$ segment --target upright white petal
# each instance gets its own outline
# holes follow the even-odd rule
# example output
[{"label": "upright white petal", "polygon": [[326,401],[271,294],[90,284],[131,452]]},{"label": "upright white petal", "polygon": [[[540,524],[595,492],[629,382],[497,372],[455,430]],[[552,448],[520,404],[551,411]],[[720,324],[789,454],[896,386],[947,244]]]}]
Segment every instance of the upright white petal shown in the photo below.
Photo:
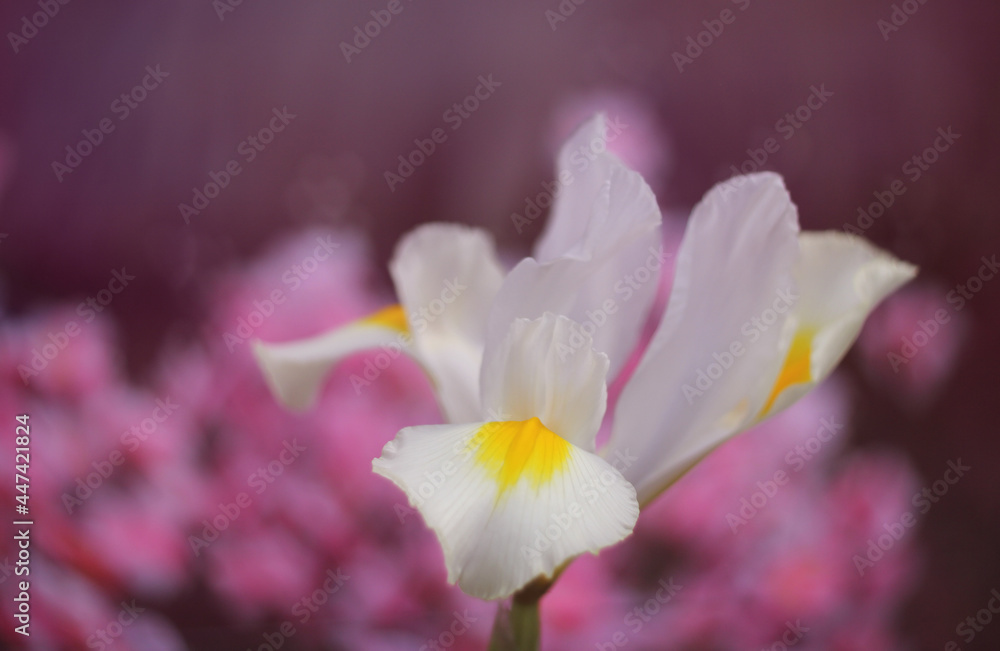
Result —
[{"label": "upright white petal", "polygon": [[479,418],[480,406],[478,381],[490,307],[503,279],[503,272],[496,255],[492,238],[483,230],[453,224],[429,224],[416,228],[400,242],[390,266],[397,293],[408,315],[417,353],[435,382],[438,398],[448,419],[453,422],[467,422]]},{"label": "upright white petal", "polygon": [[856,339],[868,315],[883,299],[915,276],[917,269],[872,245],[863,238],[835,231],[821,232],[803,232],[799,237],[801,256],[795,272],[800,299],[793,310],[790,323],[803,346],[798,360],[791,354],[786,358],[783,372],[761,417],[770,416],[791,404],[830,374]]},{"label": "upright white petal", "polygon": [[640,175],[628,169],[612,154],[606,151],[573,157],[573,152],[593,141],[600,129],[599,121],[592,121],[574,136],[561,155],[561,169],[572,175],[572,182],[561,186],[550,226],[538,246],[538,259],[526,258],[510,272],[497,296],[490,319],[488,340],[499,343],[515,318],[537,318],[548,312],[566,315],[588,328],[594,340],[594,348],[609,355],[611,376],[621,368],[635,344],[656,291],[663,259],[660,230],[661,215],[654,195]]},{"label": "upright white petal", "polygon": [[483,366],[481,380],[484,413],[492,418],[519,421],[537,417],[552,431],[584,450],[593,452],[595,437],[605,412],[607,395],[606,378],[609,363],[606,355],[593,351],[591,338],[583,332],[580,326],[566,317],[548,313],[536,320],[517,319],[500,345],[487,351]]},{"label": "upright white petal", "polygon": [[595,206],[606,199],[602,196],[607,190],[605,183],[610,178],[612,168],[620,163],[612,156],[601,155],[607,148],[607,128],[604,114],[597,114],[578,128],[563,145],[557,157],[556,181],[559,185],[551,213],[546,222],[545,228],[534,247],[534,258],[540,262],[550,262],[568,253],[582,241]]},{"label": "upright white petal", "polygon": [[735,179],[714,187],[694,210],[680,248],[673,287],[666,313],[637,371],[626,386],[617,405],[611,440],[602,455],[625,451],[639,459],[622,471],[636,486],[642,502],[648,501],[703,455],[752,421],[767,399],[791,340],[783,324],[798,299],[791,276],[798,254],[798,214],[780,177],[769,172]]},{"label": "upright white petal", "polygon": [[315,400],[325,377],[332,367],[346,356],[369,348],[386,347],[409,353],[409,336],[405,316],[399,306],[391,306],[371,316],[332,330],[313,338],[284,343],[268,343],[254,341],[253,352],[272,393],[287,407],[298,410],[308,408]]},{"label": "upright white petal", "polygon": [[634,490],[612,466],[594,454],[579,449],[533,420],[524,422],[490,423],[412,427],[402,430],[373,463],[373,470],[400,486],[442,544],[449,581],[456,582],[466,593],[484,599],[506,598],[538,576],[552,576],[560,565],[577,555],[618,542],[630,534],[639,513]]}]

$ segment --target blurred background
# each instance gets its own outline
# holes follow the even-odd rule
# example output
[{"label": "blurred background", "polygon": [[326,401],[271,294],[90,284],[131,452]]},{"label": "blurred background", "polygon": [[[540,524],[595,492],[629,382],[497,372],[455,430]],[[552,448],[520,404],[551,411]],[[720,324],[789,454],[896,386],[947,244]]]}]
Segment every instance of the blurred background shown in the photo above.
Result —
[{"label": "blurred background", "polygon": [[[8,523],[0,541],[1,641],[37,649],[484,649],[494,609],[447,586],[438,544],[395,488],[371,474],[369,463],[400,427],[441,418],[417,367],[400,358],[360,392],[349,380],[371,360],[361,354],[334,373],[316,410],[299,415],[283,412],[270,398],[249,355],[246,338],[289,339],[322,332],[394,301],[385,266],[399,237],[420,222],[455,221],[487,228],[510,261],[528,253],[545,220],[519,221],[553,177],[557,145],[596,110],[625,125],[612,147],[650,181],[665,212],[667,246],[675,250],[689,209],[714,184],[739,172],[767,169],[783,173],[806,229],[850,229],[920,267],[920,276],[879,308],[836,376],[798,406],[720,449],[656,502],[626,543],[576,563],[542,604],[546,649],[667,649],[996,649],[1000,635],[1000,503],[997,422],[1000,286],[992,280],[1000,243],[997,213],[1000,6],[989,0],[953,2],[572,1],[469,3],[206,0],[169,3],[11,0],[0,5],[0,311],[2,508],[14,510],[15,416],[28,413],[31,426],[31,638],[16,634],[17,552]],[[790,471],[793,483],[741,525],[733,517],[777,470]],[[260,302],[278,288],[289,300],[259,318]],[[844,427],[820,446],[816,431],[831,417]],[[917,524],[893,536],[906,512]]]}]

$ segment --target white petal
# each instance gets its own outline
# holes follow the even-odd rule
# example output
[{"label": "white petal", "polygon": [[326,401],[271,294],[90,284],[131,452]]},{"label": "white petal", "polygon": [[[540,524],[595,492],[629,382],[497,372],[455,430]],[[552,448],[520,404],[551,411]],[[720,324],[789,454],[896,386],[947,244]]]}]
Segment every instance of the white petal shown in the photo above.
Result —
[{"label": "white petal", "polygon": [[503,274],[490,236],[484,231],[454,224],[429,224],[416,228],[400,242],[390,268],[398,295],[409,316],[415,349],[435,381],[439,400],[448,419],[453,422],[467,422],[479,417],[480,409],[478,381],[490,307],[503,279]]},{"label": "white petal", "polygon": [[537,318],[548,312],[565,315],[591,329],[596,349],[609,355],[612,377],[621,368],[635,344],[656,291],[663,259],[660,230],[661,215],[652,191],[638,174],[629,170],[611,154],[606,152],[599,155],[573,183],[563,187],[561,193],[575,197],[562,202],[552,218],[557,222],[540,247],[540,259],[526,258],[510,272],[498,294],[490,317],[488,342],[500,342],[514,318]]},{"label": "white petal", "polygon": [[763,415],[770,416],[788,406],[829,375],[856,340],[866,318],[883,299],[915,276],[917,269],[872,245],[863,238],[835,231],[805,232],[800,235],[801,256],[795,275],[801,298],[793,310],[791,321],[797,332],[809,334],[809,380],[783,388]]},{"label": "white petal", "polygon": [[612,155],[605,155],[607,139],[605,115],[597,114],[578,128],[562,147],[558,155],[556,180],[559,184],[552,211],[546,223],[546,227],[534,248],[534,258],[540,262],[549,262],[569,252],[582,240],[595,207],[602,201],[607,201],[602,195],[607,191],[605,184],[610,177],[612,167],[620,164]]},{"label": "white petal", "polygon": [[593,451],[595,438],[605,412],[607,395],[606,378],[609,363],[606,355],[593,351],[591,338],[575,323],[568,318],[548,313],[538,320],[517,319],[512,325],[507,336],[500,345],[487,351],[483,366],[481,380],[484,413],[490,418],[519,421],[537,417],[552,431],[584,450]]},{"label": "white petal", "polygon": [[643,502],[648,501],[699,458],[752,421],[767,398],[791,340],[783,325],[797,298],[791,276],[798,254],[798,214],[779,175],[767,173],[741,177],[715,186],[694,210],[680,248],[673,286],[666,313],[636,373],[627,384],[617,405],[612,436],[603,456],[617,452],[639,458],[622,472],[635,484]]},{"label": "white petal", "polygon": [[561,564],[579,554],[614,544],[630,534],[639,512],[634,489],[605,460],[573,446],[550,432],[541,433],[523,472],[512,471],[510,465],[518,460],[509,450],[511,428],[495,423],[483,424],[426,426],[403,429],[384,449],[382,457],[373,461],[373,469],[399,486],[435,532],[443,548],[449,579],[469,594],[486,600],[507,597],[538,576],[551,576]]},{"label": "white petal", "polygon": [[370,348],[383,347],[409,353],[409,336],[406,330],[405,318],[397,306],[391,306],[371,316],[332,330],[313,338],[285,343],[267,343],[255,341],[253,345],[253,353],[273,394],[287,407],[298,410],[307,408],[315,401],[326,375],[332,367],[346,356]]}]

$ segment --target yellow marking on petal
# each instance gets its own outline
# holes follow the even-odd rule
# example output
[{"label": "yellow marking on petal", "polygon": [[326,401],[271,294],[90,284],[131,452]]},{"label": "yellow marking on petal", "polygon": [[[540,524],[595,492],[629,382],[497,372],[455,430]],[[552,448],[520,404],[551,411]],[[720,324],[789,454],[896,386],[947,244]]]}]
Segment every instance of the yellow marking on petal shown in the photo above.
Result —
[{"label": "yellow marking on petal", "polygon": [[811,368],[811,350],[814,333],[813,329],[801,329],[796,333],[782,368],[769,397],[760,415],[761,419],[767,414],[780,394],[790,386],[812,381]]},{"label": "yellow marking on petal", "polygon": [[475,455],[476,463],[488,471],[498,484],[500,497],[523,479],[528,479],[536,490],[550,481],[568,463],[571,444],[548,428],[536,417],[525,421],[508,421],[488,423],[481,427],[469,442],[468,447]]},{"label": "yellow marking on petal", "polygon": [[381,326],[393,329],[404,333],[408,332],[408,324],[405,312],[400,304],[396,304],[384,308],[360,320],[360,323]]}]

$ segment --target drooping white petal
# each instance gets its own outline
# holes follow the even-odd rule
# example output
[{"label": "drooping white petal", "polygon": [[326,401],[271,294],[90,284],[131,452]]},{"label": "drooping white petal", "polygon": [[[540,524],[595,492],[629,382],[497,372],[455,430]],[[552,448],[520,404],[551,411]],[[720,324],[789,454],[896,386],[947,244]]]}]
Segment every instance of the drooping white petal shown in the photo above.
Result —
[{"label": "drooping white petal", "polygon": [[750,422],[764,405],[791,342],[784,323],[798,299],[791,276],[798,254],[798,214],[780,177],[769,172],[735,179],[714,187],[693,211],[678,256],[674,284],[665,315],[637,371],[626,386],[618,402],[611,440],[602,453],[605,457],[618,451],[639,459],[622,471],[636,486],[642,502],[648,501],[695,461]]},{"label": "drooping white petal", "polygon": [[481,376],[484,413],[493,418],[519,421],[537,417],[550,429],[580,448],[593,452],[595,437],[605,412],[607,395],[606,378],[609,363],[606,355],[593,351],[591,338],[575,323],[566,317],[546,313],[541,319],[518,319],[512,325],[507,336],[498,347],[487,349]]},{"label": "drooping white petal", "polygon": [[796,341],[802,341],[801,350],[793,349],[785,361],[783,372],[761,417],[771,416],[791,404],[830,374],[856,339],[868,315],[883,299],[915,276],[917,268],[874,246],[861,237],[835,231],[801,233],[799,238],[801,254],[795,273],[800,299],[792,311],[790,324],[795,330]]},{"label": "drooping white petal", "polygon": [[438,397],[447,418],[453,422],[465,422],[477,419],[480,413],[479,374],[490,307],[503,279],[503,273],[491,238],[485,231],[455,224],[427,224],[412,231],[400,242],[390,266],[397,293],[408,315],[417,353],[435,382]]},{"label": "drooping white petal", "polygon": [[323,381],[330,369],[346,356],[369,348],[386,347],[409,353],[409,338],[405,316],[399,306],[391,306],[371,316],[332,330],[312,338],[284,343],[267,343],[255,341],[253,345],[253,353],[273,394],[288,408],[299,410],[307,408],[315,401]]},{"label": "drooping white petal", "polygon": [[538,576],[551,576],[562,563],[584,552],[595,552],[630,535],[639,511],[633,487],[606,461],[563,440],[535,419],[521,423],[487,423],[412,427],[402,430],[373,463],[374,471],[392,480],[403,490],[442,544],[449,579],[471,595],[486,600],[507,597]]},{"label": "drooping white petal", "polygon": [[[663,258],[660,230],[661,215],[652,191],[638,174],[627,169],[612,153],[606,152],[583,157],[573,173],[581,175],[560,189],[557,211],[552,215],[555,223],[539,246],[539,259],[528,258],[519,263],[507,276],[497,296],[490,318],[488,341],[500,342],[514,318],[538,318],[546,312],[565,315],[584,325],[592,335],[595,349],[609,356],[612,377],[621,368],[635,344],[656,291]],[[573,138],[586,140],[597,128],[592,122]]]}]

